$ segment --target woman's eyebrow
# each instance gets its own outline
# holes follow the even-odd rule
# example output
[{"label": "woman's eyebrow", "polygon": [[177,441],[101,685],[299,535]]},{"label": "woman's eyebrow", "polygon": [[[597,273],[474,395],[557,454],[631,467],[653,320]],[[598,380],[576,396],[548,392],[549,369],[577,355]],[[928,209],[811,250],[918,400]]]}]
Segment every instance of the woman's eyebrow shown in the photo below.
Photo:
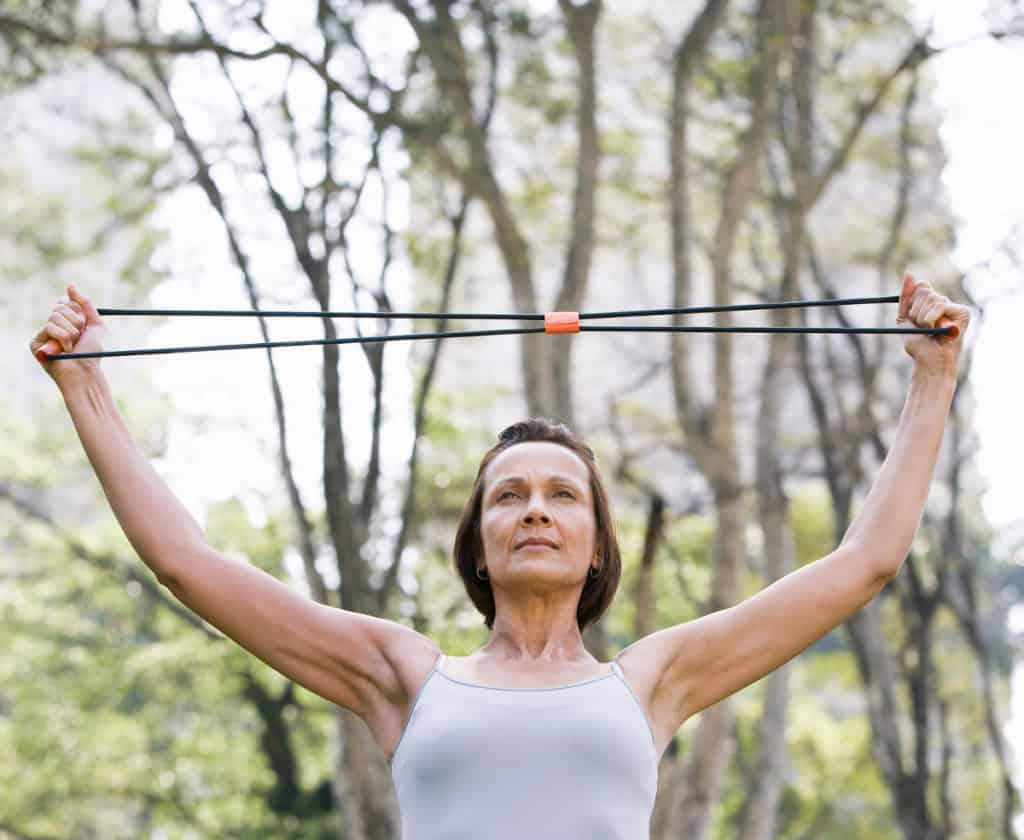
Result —
[{"label": "woman's eyebrow", "polygon": [[[521,476],[506,476],[495,481],[491,488],[493,489],[505,484],[521,484],[526,483],[526,478]],[[581,486],[579,481],[571,477],[559,475],[552,475],[547,480],[548,483],[563,483],[577,486]]]}]

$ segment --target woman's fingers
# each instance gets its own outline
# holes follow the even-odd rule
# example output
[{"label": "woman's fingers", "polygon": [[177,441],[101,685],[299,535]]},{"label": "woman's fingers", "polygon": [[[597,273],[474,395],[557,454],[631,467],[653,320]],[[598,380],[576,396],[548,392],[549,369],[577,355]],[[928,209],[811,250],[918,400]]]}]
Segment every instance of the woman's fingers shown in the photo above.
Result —
[{"label": "woman's fingers", "polygon": [[31,344],[34,353],[39,354],[43,349],[49,340],[45,325],[38,330],[31,340]]},{"label": "woman's fingers", "polygon": [[940,327],[946,327],[949,331],[949,337],[956,339],[968,328],[971,316],[969,308],[963,305],[948,302],[944,307],[937,320],[936,325]]},{"label": "woman's fingers", "polygon": [[46,330],[49,337],[59,342],[60,349],[67,353],[72,351],[81,334],[81,328],[84,324],[85,320],[84,316],[72,309],[68,302],[59,301],[50,315]]},{"label": "woman's fingers", "polygon": [[931,328],[944,328],[950,330],[945,337],[953,339],[959,337],[966,328],[970,319],[969,309],[962,305],[953,303],[948,297],[937,292],[924,282],[917,283],[910,295],[905,299],[901,296],[900,309],[907,314],[905,318],[918,327]]},{"label": "woman's fingers", "polygon": [[74,284],[70,284],[67,288],[67,292],[71,302],[80,306],[86,318],[86,323],[92,323],[103,324],[102,319],[97,310],[89,298],[81,294]]},{"label": "woman's fingers", "polygon": [[69,286],[67,295],[58,300],[53,309],[46,325],[38,331],[32,342],[33,352],[40,361],[45,362],[47,356],[62,353],[73,352],[73,348],[90,322],[89,311],[91,307],[96,323],[102,324],[102,320],[89,301],[80,294],[74,286]]},{"label": "woman's fingers", "polygon": [[925,281],[916,281],[909,271],[904,276],[900,296],[897,323],[908,321],[919,327],[936,327],[943,309],[952,305],[948,298],[938,293]]},{"label": "woman's fingers", "polygon": [[916,287],[915,281],[911,273],[908,270],[904,275],[900,296],[897,318],[897,323],[903,322],[909,318],[909,311],[912,297]]},{"label": "woman's fingers", "polygon": [[72,302],[58,305],[56,310],[71,323],[80,329],[85,327],[87,322],[86,316],[83,313],[82,308],[79,304]]},{"label": "woman's fingers", "polygon": [[942,301],[929,298],[921,317],[921,323],[928,327],[935,327],[939,319],[944,313],[947,305]]},{"label": "woman's fingers", "polygon": [[937,293],[926,284],[922,283],[915,291],[910,308],[910,320],[918,326],[934,327],[938,314],[951,304],[948,298]]},{"label": "woman's fingers", "polygon": [[910,272],[905,272],[899,300],[897,323],[909,322],[918,327],[946,329],[946,334],[937,337],[948,341],[957,339],[966,329],[970,320],[970,313],[968,308],[962,305],[953,303],[948,297],[937,292],[925,281],[916,282]]},{"label": "woman's fingers", "polygon": [[45,363],[49,355],[59,353],[61,349],[59,342],[53,339],[50,339],[44,326],[34,337],[31,343],[31,348],[33,353],[39,361]]},{"label": "woman's fingers", "polygon": [[915,294],[911,301],[909,316],[910,319],[913,324],[919,326],[919,320],[921,315],[922,299],[920,296]]},{"label": "woman's fingers", "polygon": [[51,321],[45,325],[44,330],[48,337],[57,341],[60,348],[67,352],[71,352],[73,348],[76,338],[68,331]]},{"label": "woman's fingers", "polygon": [[80,335],[80,326],[74,323],[64,311],[57,310],[52,313],[49,321],[59,327],[67,333],[71,335],[74,340],[77,340]]}]

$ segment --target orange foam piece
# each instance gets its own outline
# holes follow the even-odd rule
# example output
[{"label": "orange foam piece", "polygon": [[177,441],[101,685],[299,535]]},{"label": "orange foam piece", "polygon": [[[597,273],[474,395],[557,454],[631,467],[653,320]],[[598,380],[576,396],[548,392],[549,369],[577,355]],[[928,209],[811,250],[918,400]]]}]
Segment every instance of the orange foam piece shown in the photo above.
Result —
[{"label": "orange foam piece", "polygon": [[63,352],[60,344],[55,339],[51,338],[36,350],[36,357],[41,361],[45,361],[48,355],[55,355]]},{"label": "orange foam piece", "polygon": [[545,313],[545,333],[578,333],[580,330],[579,313],[572,311],[564,311],[560,312],[551,312]]}]

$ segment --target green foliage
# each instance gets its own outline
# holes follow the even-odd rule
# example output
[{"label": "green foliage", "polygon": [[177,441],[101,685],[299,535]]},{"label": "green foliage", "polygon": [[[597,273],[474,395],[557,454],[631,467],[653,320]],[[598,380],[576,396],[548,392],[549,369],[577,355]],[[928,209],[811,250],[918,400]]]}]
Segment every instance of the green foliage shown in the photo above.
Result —
[{"label": "green foliage", "polygon": [[504,24],[509,34],[516,37],[529,38],[534,34],[534,22],[527,8],[516,8],[509,4],[504,4],[499,10],[504,19]]},{"label": "green foliage", "polygon": [[[264,794],[273,782],[259,743],[262,724],[251,705],[239,702],[246,672],[276,695],[286,682],[226,640],[217,640],[184,621],[169,608],[174,599],[152,581],[159,595],[112,572],[141,566],[117,535],[103,541],[94,534],[84,555],[71,554],[54,529],[4,520],[15,547],[0,571],[17,588],[0,587],[0,634],[14,641],[0,668],[0,751],[13,759],[0,764],[0,813],[25,830],[56,834],[73,827],[105,826],[109,837],[133,837],[133,820],[146,812],[170,831],[198,830],[205,836],[301,836],[288,833],[286,819],[268,812]],[[254,526],[238,502],[230,500],[211,512],[210,535],[226,550],[244,552],[260,567],[279,574],[285,529],[276,521]],[[300,691],[294,732],[303,755],[304,783],[312,789],[330,770],[331,719],[325,701]],[[317,837],[317,819],[309,819],[301,837]]]},{"label": "green foliage", "polygon": [[824,488],[820,486],[806,485],[790,500],[789,511],[789,524],[792,529],[797,566],[801,566],[825,556],[835,548],[835,532],[831,502]]}]

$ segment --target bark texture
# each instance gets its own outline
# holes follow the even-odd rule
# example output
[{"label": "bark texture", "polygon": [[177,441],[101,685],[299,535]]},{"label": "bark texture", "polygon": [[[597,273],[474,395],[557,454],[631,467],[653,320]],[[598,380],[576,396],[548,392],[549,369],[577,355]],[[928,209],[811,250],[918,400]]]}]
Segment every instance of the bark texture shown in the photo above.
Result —
[{"label": "bark texture", "polygon": [[[740,600],[740,575],[745,559],[744,532],[748,520],[737,446],[732,335],[716,332],[713,345],[713,397],[709,408],[698,408],[692,395],[682,342],[673,341],[673,380],[677,411],[691,453],[707,479],[714,497],[716,528],[710,611],[735,605]],[[769,132],[780,52],[778,2],[764,0],[757,6],[756,21],[758,52],[749,77],[750,121],[739,141],[737,155],[727,164],[710,256],[714,305],[728,306],[733,300],[732,269],[738,232],[756,189],[759,163]],[[693,749],[667,831],[672,836],[696,840],[707,837],[728,759],[731,753],[732,715],[728,699],[701,713]],[[685,165],[686,153],[686,82],[692,66],[723,8],[709,3],[677,51],[671,141],[672,175],[672,202],[676,306],[687,306],[692,268],[685,240],[693,236],[692,229],[676,227],[687,220]],[[715,313],[715,326],[730,326],[731,313]]]}]

